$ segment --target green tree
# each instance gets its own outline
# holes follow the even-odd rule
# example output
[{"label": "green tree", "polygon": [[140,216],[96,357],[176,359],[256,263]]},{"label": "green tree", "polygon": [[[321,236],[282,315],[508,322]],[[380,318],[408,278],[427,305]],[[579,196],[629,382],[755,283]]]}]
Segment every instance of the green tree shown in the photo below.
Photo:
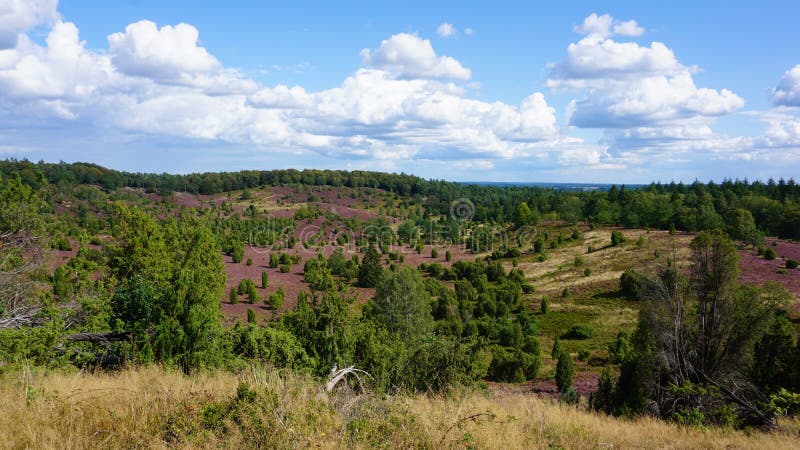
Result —
[{"label": "green tree", "polygon": [[112,300],[112,319],[135,333],[136,344],[139,349],[136,357],[175,363],[187,371],[194,368],[220,364],[225,357],[220,318],[220,299],[224,290],[225,274],[218,243],[204,219],[190,216],[168,219],[160,224],[140,209],[117,205],[114,230],[118,245],[109,249],[111,270],[121,279]]},{"label": "green tree", "polygon": [[551,358],[556,359],[558,359],[560,354],[562,353],[562,350],[560,341],[558,337],[556,337],[553,344],[551,351]]},{"label": "green tree", "polygon": [[231,254],[232,262],[237,264],[241,262],[244,256],[244,248],[242,243],[238,242],[234,244]]},{"label": "green tree", "polygon": [[[668,417],[682,412],[675,407],[691,402],[702,405],[707,417],[713,416],[713,411],[727,404],[733,405],[738,417],[768,427],[774,426],[773,416],[758,405],[763,395],[753,383],[746,382],[748,362],[758,338],[763,335],[771,321],[775,310],[788,302],[789,295],[782,287],[767,284],[763,289],[750,286],[738,286],[738,256],[735,246],[722,231],[701,232],[691,243],[692,261],[689,279],[685,280],[673,270],[664,271],[658,278],[649,281],[645,303],[640,318],[640,329],[645,330],[652,343],[644,354],[638,344],[638,354],[628,365],[647,371],[636,376],[636,369],[627,373],[633,378],[643,380],[647,392],[661,394],[653,398],[659,403],[663,415]],[[624,363],[619,386],[626,372]],[[663,390],[670,385],[678,388]]]},{"label": "green tree", "polygon": [[371,243],[359,268],[358,279],[358,285],[361,287],[371,288],[376,287],[381,277],[383,270],[381,264],[380,255]]},{"label": "green tree", "polygon": [[70,287],[66,272],[64,266],[60,266],[55,269],[53,276],[53,294],[61,300],[66,300],[70,292]]},{"label": "green tree", "polygon": [[262,271],[261,278],[261,283],[262,289],[267,289],[268,287],[268,275],[266,271]]},{"label": "green tree", "polygon": [[248,307],[247,312],[247,323],[250,324],[255,324],[257,323],[257,319],[256,314],[254,310]]},{"label": "green tree", "polygon": [[754,359],[751,371],[751,380],[766,393],[773,393],[783,387],[789,389],[794,388],[792,381],[793,371],[799,370],[795,367],[800,361],[795,361],[794,349],[795,345],[792,333],[792,325],[785,311],[780,311],[773,319],[766,332],[756,344],[754,351]]},{"label": "green tree", "polygon": [[238,302],[238,295],[236,287],[231,287],[229,294],[229,302],[232,304],[237,304]]},{"label": "green tree", "polygon": [[528,225],[535,225],[536,222],[538,222],[538,216],[536,212],[531,210],[531,209],[526,202],[521,202],[517,207],[514,213],[513,219],[514,225],[518,228]]},{"label": "green tree", "polygon": [[433,318],[431,314],[430,296],[426,290],[419,272],[407,266],[403,266],[394,272],[385,272],[376,286],[376,293],[368,311],[368,316],[387,329],[391,333],[396,335],[408,345],[431,333],[433,329]]},{"label": "green tree", "polygon": [[279,310],[282,306],[285,298],[285,294],[283,288],[279,287],[277,291],[270,294],[268,298],[268,305],[271,310],[275,311]]},{"label": "green tree", "polygon": [[556,368],[555,377],[556,384],[559,392],[565,392],[572,387],[574,371],[572,357],[568,352],[562,351],[558,357],[558,360]]}]

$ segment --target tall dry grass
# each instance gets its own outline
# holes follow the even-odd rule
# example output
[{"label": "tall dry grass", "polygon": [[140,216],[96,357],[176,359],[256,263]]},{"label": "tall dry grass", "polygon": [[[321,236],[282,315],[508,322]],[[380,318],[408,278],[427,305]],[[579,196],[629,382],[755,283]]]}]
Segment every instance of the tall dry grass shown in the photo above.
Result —
[{"label": "tall dry grass", "polygon": [[[0,380],[0,448],[237,448],[260,447],[285,448],[505,448],[734,448],[779,449],[800,448],[800,423],[789,420],[781,431],[769,433],[687,428],[649,419],[626,421],[582,411],[523,393],[486,393],[462,391],[440,396],[399,396],[386,398],[348,393],[326,394],[319,382],[309,377],[254,367],[237,373],[224,372],[189,375],[157,367],[145,367],[108,374],[33,374],[26,372],[4,375]],[[236,393],[241,382],[250,388]]]}]

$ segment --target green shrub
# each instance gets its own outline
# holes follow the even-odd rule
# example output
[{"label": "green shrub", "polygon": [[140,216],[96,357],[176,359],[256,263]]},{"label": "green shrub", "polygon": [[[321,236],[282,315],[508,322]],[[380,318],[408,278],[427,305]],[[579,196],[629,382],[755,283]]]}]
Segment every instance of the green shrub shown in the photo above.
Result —
[{"label": "green shrub", "polygon": [[591,355],[591,351],[585,348],[578,351],[578,359],[581,361],[587,361]]},{"label": "green shrub", "polygon": [[578,405],[580,401],[580,395],[577,390],[570,386],[567,390],[559,394],[559,401],[571,405]]},{"label": "green shrub", "polygon": [[253,260],[250,258],[249,257],[246,261],[246,265],[248,266],[252,266],[253,264]]},{"label": "green shrub", "polygon": [[559,359],[558,358],[562,351],[562,349],[559,338],[557,337],[556,337],[553,344],[551,351],[551,358],[555,359]]},{"label": "green shrub", "polygon": [[591,268],[590,267],[586,267],[583,272],[586,277],[590,276],[592,272]]},{"label": "green shrub", "polygon": [[229,294],[229,300],[231,304],[237,304],[238,302],[238,296],[237,291],[235,287],[231,287]]},{"label": "green shrub", "polygon": [[69,241],[66,237],[60,237],[51,241],[51,248],[62,251],[71,251],[72,249],[71,245]]},{"label": "green shrub", "polygon": [[562,291],[561,297],[563,298],[567,298],[570,297],[570,292],[568,287],[565,287]]},{"label": "green shrub", "polygon": [[279,271],[282,273],[290,273],[292,265],[290,264],[281,264],[279,267]]},{"label": "green shrub", "polygon": [[767,260],[773,260],[777,257],[775,250],[772,248],[766,248],[764,254],[764,259]]},{"label": "green shrub", "polygon": [[234,246],[231,253],[232,261],[232,262],[237,264],[241,262],[244,256],[244,249],[242,243],[237,243],[239,244],[234,244]]},{"label": "green shrub", "polygon": [[579,267],[583,266],[585,262],[583,257],[579,256],[575,256],[574,261],[574,265],[575,267]]},{"label": "green shrub", "polygon": [[614,404],[614,384],[607,368],[605,368],[600,376],[598,384],[598,389],[590,395],[589,401],[589,405],[592,410],[611,414]]},{"label": "green shrub", "polygon": [[785,263],[785,267],[788,269],[796,269],[798,266],[798,261],[796,260],[791,259],[787,259]]},{"label": "green shrub", "polygon": [[577,324],[570,328],[570,330],[563,334],[562,334],[561,338],[565,339],[576,340],[583,340],[591,338],[593,335],[593,327],[587,324]]},{"label": "green shrub", "polygon": [[556,367],[555,378],[556,384],[559,392],[564,393],[569,389],[572,388],[573,382],[574,370],[572,358],[568,352],[562,351],[558,357],[558,362]]},{"label": "green shrub", "polygon": [[645,281],[644,277],[633,269],[627,269],[620,275],[620,290],[623,295],[629,299],[633,300],[638,298],[644,282]]},{"label": "green shrub", "polygon": [[248,307],[247,312],[247,323],[249,324],[253,324],[257,323],[257,318],[254,310]]},{"label": "green shrub", "polygon": [[625,236],[623,235],[621,231],[617,230],[613,230],[611,234],[611,245],[613,246],[617,246],[623,244],[626,240]]},{"label": "green shrub", "polygon": [[268,287],[268,275],[266,271],[262,271],[261,278],[261,284],[263,289],[269,288]]},{"label": "green shrub", "polygon": [[452,255],[450,251],[448,249],[445,254],[445,260],[449,262],[450,261],[452,260]]},{"label": "green shrub", "polygon": [[540,304],[540,312],[543,314],[547,314],[548,310],[549,302],[549,297],[545,295],[546,296],[543,296],[541,301]]},{"label": "green shrub", "polygon": [[285,298],[285,294],[282,287],[275,292],[271,293],[266,301],[268,307],[274,311],[280,309],[284,302]]},{"label": "green shrub", "polygon": [[431,258],[435,258],[434,259],[438,258],[438,251],[435,249],[431,249]]}]

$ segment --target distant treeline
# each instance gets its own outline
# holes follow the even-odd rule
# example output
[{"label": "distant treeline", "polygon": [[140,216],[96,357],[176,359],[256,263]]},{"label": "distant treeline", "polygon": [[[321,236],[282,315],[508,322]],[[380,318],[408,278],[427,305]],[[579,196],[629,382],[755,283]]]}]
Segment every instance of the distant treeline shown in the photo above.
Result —
[{"label": "distant treeline", "polygon": [[474,205],[473,221],[520,224],[516,216],[523,202],[532,212],[526,223],[531,224],[542,218],[563,220],[571,222],[582,220],[600,224],[692,231],[723,229],[735,238],[755,242],[762,233],[800,240],[800,186],[792,179],[774,181],[725,180],[720,183],[655,183],[634,189],[614,186],[606,192],[565,191],[533,186],[516,186],[512,187],[468,185],[438,180],[427,180],[411,175],[361,171],[311,170],[257,170],[179,175],[122,172],[87,163],[33,163],[28,161],[7,160],[0,163],[0,175],[19,176],[24,183],[36,189],[46,184],[66,186],[78,184],[93,184],[108,190],[124,187],[137,188],[166,195],[181,191],[197,194],[210,194],[266,186],[287,185],[363,187],[377,188],[401,195],[414,197],[425,205],[427,215],[449,214],[452,202],[465,198]]}]

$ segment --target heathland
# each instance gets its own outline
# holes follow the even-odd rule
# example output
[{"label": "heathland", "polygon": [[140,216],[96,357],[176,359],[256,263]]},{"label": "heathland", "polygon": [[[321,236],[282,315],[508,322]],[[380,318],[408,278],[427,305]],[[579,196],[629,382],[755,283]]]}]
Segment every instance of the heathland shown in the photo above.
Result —
[{"label": "heathland", "polygon": [[415,447],[498,448],[697,447],[785,448],[796,446],[800,405],[800,344],[797,340],[800,292],[800,189],[793,180],[617,186],[601,191],[561,190],[549,187],[466,185],[386,173],[295,170],[180,175],[123,173],[88,164],[54,164],[7,161],[0,163],[0,406],[0,429],[10,430],[7,447]]}]

